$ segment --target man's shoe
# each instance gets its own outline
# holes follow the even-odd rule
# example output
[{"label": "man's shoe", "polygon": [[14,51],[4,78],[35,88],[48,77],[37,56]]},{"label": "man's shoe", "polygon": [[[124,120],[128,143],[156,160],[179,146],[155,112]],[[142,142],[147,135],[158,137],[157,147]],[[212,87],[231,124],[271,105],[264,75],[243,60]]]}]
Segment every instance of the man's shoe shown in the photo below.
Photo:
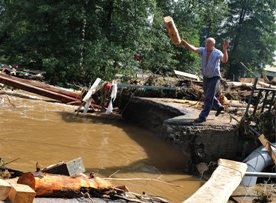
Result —
[{"label": "man's shoe", "polygon": [[217,117],[221,112],[222,110],[223,112],[224,108],[225,107],[221,106],[220,107],[219,106],[215,115]]},{"label": "man's shoe", "polygon": [[195,122],[193,123],[201,123],[206,121],[206,119],[199,117],[193,121]]}]

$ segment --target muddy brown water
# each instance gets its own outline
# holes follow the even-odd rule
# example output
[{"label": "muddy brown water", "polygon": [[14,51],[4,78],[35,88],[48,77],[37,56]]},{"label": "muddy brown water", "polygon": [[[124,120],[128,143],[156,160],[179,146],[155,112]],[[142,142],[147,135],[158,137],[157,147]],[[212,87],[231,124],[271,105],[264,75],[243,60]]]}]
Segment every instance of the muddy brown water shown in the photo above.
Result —
[{"label": "muddy brown water", "polygon": [[[97,175],[104,178],[112,178],[111,181],[114,185],[126,185],[131,192],[143,193],[160,196],[173,202],[181,202],[187,198],[199,188],[202,184],[199,178],[185,174],[182,163],[183,157],[180,152],[161,139],[155,136],[151,133],[145,130],[125,122],[119,115],[109,115],[102,113],[90,113],[85,115],[81,114],[77,115],[74,111],[77,107],[47,101],[43,98],[33,95],[29,99],[16,96],[12,96],[14,92],[0,95],[0,157],[7,162],[19,158],[19,159],[9,164],[7,167],[24,171],[35,171],[36,161],[43,167],[62,161],[68,161],[81,156],[87,173],[93,172]],[[18,92],[20,96],[25,95],[25,92]]]}]

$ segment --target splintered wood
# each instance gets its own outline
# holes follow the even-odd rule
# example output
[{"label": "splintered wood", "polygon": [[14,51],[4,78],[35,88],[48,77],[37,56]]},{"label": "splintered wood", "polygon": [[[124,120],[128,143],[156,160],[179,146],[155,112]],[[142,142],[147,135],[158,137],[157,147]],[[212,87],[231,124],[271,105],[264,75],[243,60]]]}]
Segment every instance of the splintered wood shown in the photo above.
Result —
[{"label": "splintered wood", "polygon": [[168,33],[168,34],[173,44],[177,45],[180,44],[181,40],[177,29],[172,18],[173,17],[167,16],[163,18],[165,19],[164,20]]}]

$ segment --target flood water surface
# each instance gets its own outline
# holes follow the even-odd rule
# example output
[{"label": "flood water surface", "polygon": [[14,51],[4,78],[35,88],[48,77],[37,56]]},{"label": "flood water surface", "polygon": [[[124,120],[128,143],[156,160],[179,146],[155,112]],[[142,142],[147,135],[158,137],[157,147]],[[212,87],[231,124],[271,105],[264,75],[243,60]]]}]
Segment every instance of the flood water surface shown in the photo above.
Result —
[{"label": "flood water surface", "polygon": [[125,122],[119,115],[109,115],[102,113],[89,113],[85,115],[81,114],[77,115],[74,111],[77,107],[62,104],[33,99],[27,99],[16,96],[1,94],[0,97],[0,157],[7,162],[17,159],[6,167],[24,171],[34,171],[36,166],[37,161],[42,168],[61,161],[69,161],[76,158],[81,157],[83,161],[87,173],[93,172],[97,175],[104,178],[110,178],[113,185],[126,185],[131,192],[143,193],[160,196],[173,202],[181,202],[187,198],[201,186],[201,181],[197,178],[185,174],[182,163],[183,157],[180,152],[161,139],[147,131]]}]

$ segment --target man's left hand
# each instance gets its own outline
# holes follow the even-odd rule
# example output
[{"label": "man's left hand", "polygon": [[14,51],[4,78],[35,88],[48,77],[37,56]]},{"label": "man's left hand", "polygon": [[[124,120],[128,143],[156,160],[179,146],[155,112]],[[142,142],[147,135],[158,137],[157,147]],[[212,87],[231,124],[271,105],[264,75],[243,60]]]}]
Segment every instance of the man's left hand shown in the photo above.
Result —
[{"label": "man's left hand", "polygon": [[223,50],[227,50],[229,46],[229,44],[228,40],[225,39],[223,42]]}]

